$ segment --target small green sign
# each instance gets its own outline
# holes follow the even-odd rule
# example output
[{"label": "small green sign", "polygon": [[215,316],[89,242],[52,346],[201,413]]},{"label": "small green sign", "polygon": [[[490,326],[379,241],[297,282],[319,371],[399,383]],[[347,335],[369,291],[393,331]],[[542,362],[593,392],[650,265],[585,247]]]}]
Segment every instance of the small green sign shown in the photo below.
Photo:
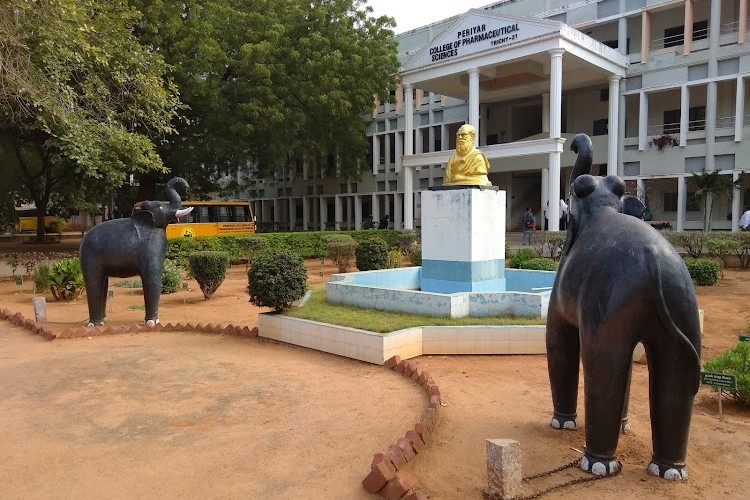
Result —
[{"label": "small green sign", "polygon": [[182,285],[182,290],[187,291],[188,291],[188,284],[187,282],[183,282]]},{"label": "small green sign", "polygon": [[23,284],[23,277],[19,275],[20,276],[15,276],[15,281],[16,285],[20,285],[19,286]]},{"label": "small green sign", "polygon": [[730,374],[706,372],[701,372],[701,383],[705,385],[709,385],[720,388],[729,389],[736,389],[736,376]]},{"label": "small green sign", "polygon": [[750,335],[740,335],[739,338],[739,342],[749,342],[750,344]]}]

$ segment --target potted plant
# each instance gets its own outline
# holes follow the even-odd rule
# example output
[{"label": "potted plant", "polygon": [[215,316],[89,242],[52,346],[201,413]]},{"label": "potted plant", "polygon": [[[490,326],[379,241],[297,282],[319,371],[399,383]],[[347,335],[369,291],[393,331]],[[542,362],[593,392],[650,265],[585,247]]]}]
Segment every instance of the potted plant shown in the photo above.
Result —
[{"label": "potted plant", "polygon": [[658,151],[662,152],[665,148],[670,147],[678,146],[678,142],[672,135],[668,134],[664,134],[659,136],[653,137],[649,142],[649,147],[655,147]]}]

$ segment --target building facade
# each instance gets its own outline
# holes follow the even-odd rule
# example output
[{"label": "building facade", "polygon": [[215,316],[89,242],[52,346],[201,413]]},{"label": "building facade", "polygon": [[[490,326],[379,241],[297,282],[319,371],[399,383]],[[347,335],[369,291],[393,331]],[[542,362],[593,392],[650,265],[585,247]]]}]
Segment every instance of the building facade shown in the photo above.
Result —
[{"label": "building facade", "polygon": [[[398,35],[401,68],[398,87],[392,103],[377,103],[371,116],[366,117],[371,151],[369,167],[358,179],[324,178],[313,159],[302,158],[270,179],[255,180],[249,188],[259,230],[360,229],[389,215],[391,228],[420,228],[422,191],[441,184],[446,163],[455,146],[456,130],[468,122],[477,128],[477,143],[491,161],[489,180],[507,192],[507,228],[518,228],[526,205],[540,215],[549,202],[549,230],[558,230],[559,200],[568,198],[568,179],[576,156],[567,149],[574,134],[590,134],[594,144],[594,175],[617,174],[625,179],[630,192],[649,204],[654,220],[669,221],[675,230],[703,229],[707,223],[713,229],[736,230],[745,204],[750,204],[750,180],[741,175],[750,169],[750,117],[746,116],[746,80],[750,75],[750,43],[747,39],[747,0],[539,0],[505,0]],[[693,174],[717,171],[727,183],[736,181],[735,196],[717,195],[708,214],[693,193],[698,189]]]}]

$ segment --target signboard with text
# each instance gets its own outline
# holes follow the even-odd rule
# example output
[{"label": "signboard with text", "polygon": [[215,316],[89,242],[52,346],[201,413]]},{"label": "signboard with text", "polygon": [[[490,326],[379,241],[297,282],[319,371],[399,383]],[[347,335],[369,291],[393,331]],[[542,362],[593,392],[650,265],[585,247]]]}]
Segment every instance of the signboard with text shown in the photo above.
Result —
[{"label": "signboard with text", "polygon": [[451,60],[478,52],[493,48],[499,48],[513,43],[558,31],[556,27],[542,23],[537,24],[514,18],[498,18],[480,15],[472,15],[463,20],[452,29],[437,39],[430,45],[428,50],[420,55],[418,59],[409,63],[408,68],[420,67]]},{"label": "signboard with text", "polygon": [[701,372],[701,384],[708,385],[723,389],[736,389],[736,376],[730,374],[706,372]]}]

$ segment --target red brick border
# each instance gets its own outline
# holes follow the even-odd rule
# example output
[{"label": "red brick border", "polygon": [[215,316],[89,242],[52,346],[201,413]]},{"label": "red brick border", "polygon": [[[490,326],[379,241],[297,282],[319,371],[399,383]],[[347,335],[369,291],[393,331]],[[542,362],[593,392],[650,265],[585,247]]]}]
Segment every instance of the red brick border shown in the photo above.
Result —
[{"label": "red brick border", "polygon": [[230,324],[225,326],[211,324],[194,326],[189,323],[184,324],[180,323],[175,324],[169,323],[163,324],[159,323],[153,326],[147,326],[134,323],[127,325],[66,328],[61,330],[53,330],[49,327],[49,323],[38,323],[31,319],[25,319],[21,313],[13,313],[6,308],[0,311],[0,318],[8,321],[15,325],[25,328],[33,333],[42,335],[47,340],[90,337],[125,333],[152,332],[169,332],[174,331],[208,333],[231,335],[243,337],[257,337],[259,332],[257,327],[250,329],[250,327]]},{"label": "red brick border", "polygon": [[422,386],[430,398],[430,403],[421,414],[419,422],[406,432],[404,438],[399,438],[395,444],[388,446],[386,452],[374,454],[370,472],[362,482],[364,488],[371,493],[378,493],[387,500],[427,500],[427,495],[418,489],[414,488],[411,476],[403,469],[407,464],[416,460],[430,441],[441,407],[441,396],[439,387],[434,380],[413,361],[402,360],[398,355],[389,359],[384,363],[385,367],[412,379]]}]

